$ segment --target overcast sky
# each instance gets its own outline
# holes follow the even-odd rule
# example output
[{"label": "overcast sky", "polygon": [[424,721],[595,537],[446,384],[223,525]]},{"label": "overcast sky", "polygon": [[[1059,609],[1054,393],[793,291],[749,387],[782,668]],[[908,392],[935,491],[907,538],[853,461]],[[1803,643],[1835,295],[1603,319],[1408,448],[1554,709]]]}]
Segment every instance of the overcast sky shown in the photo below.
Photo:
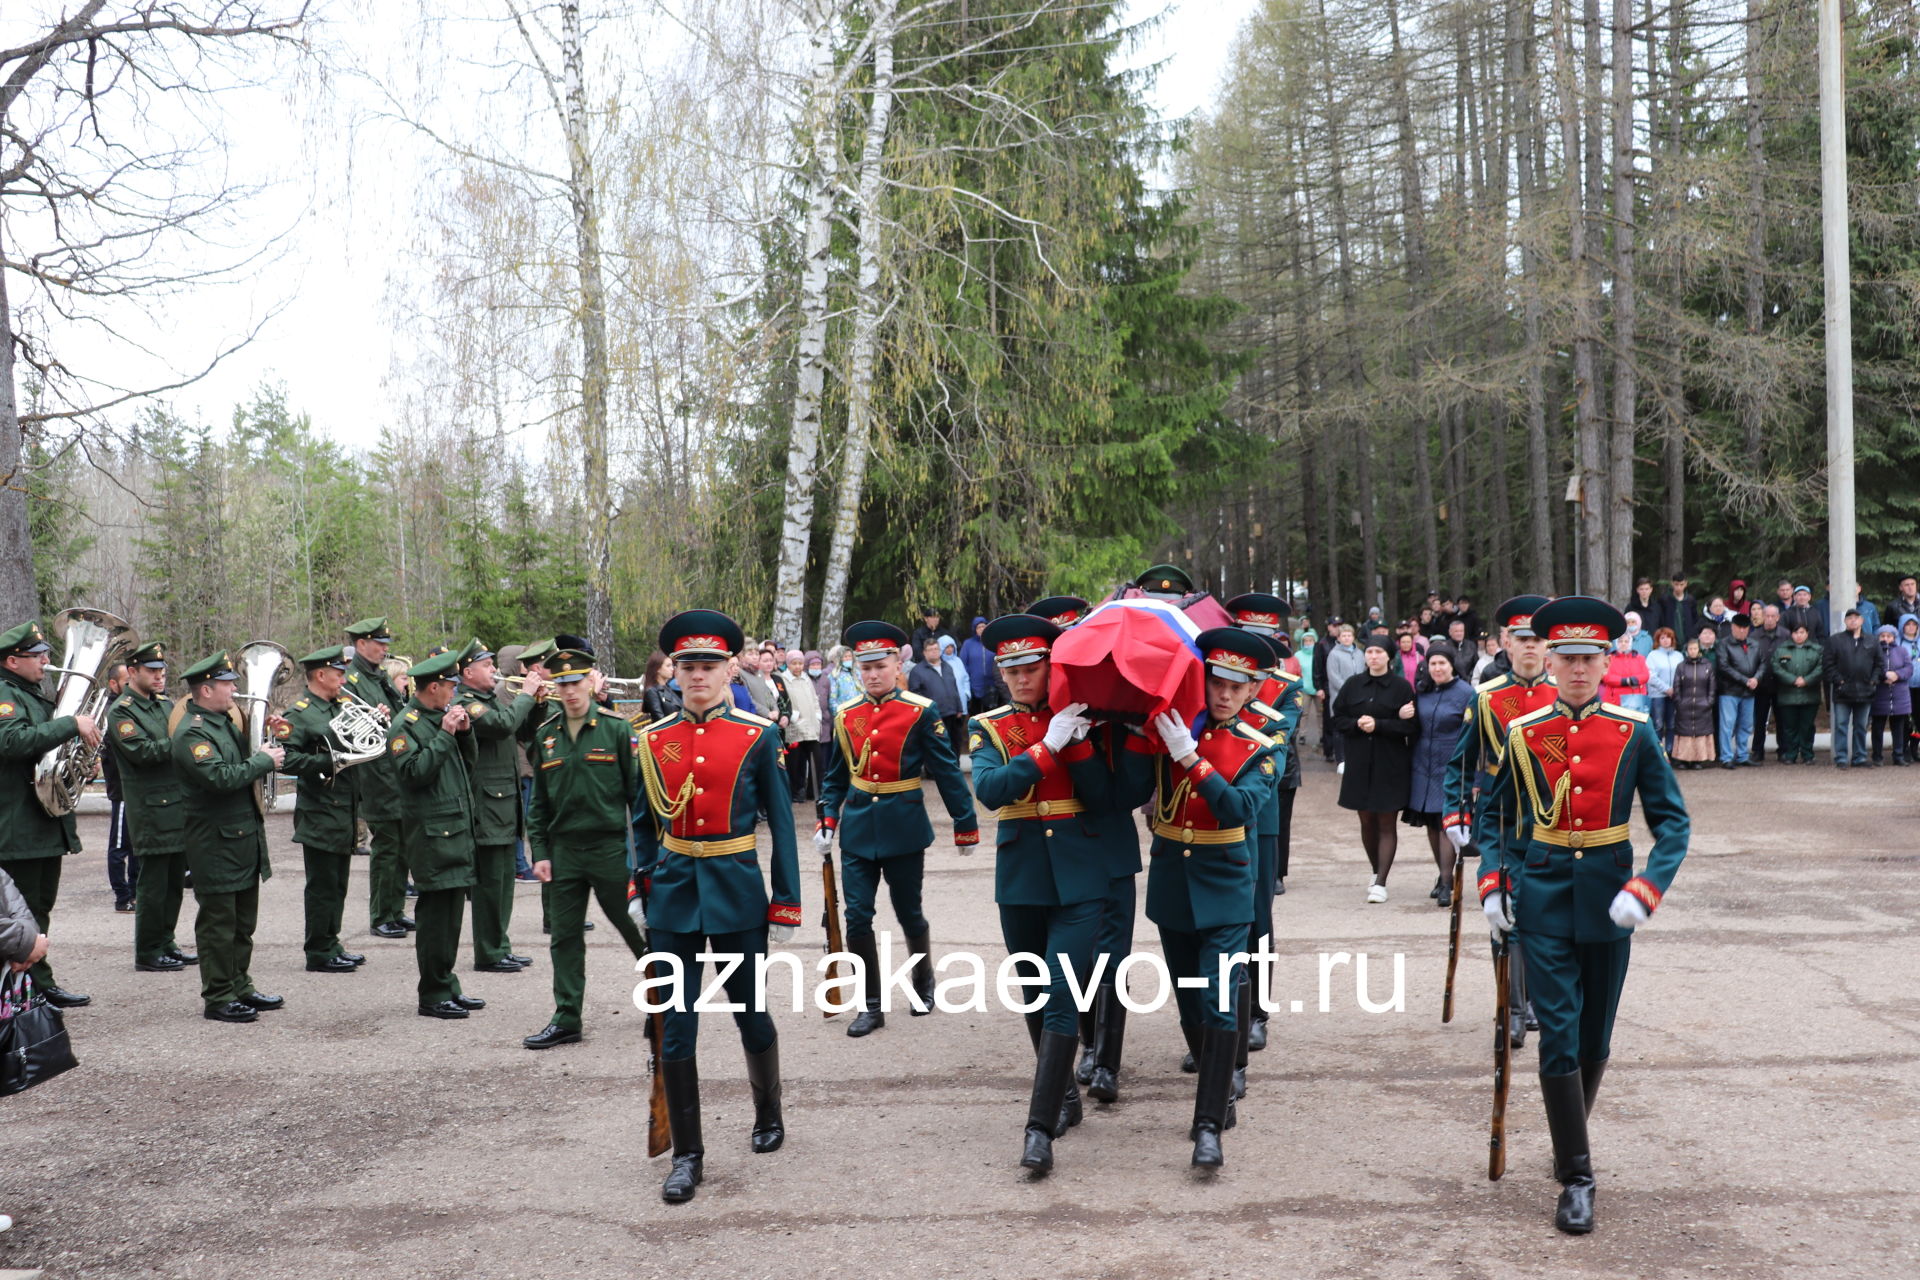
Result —
[{"label": "overcast sky", "polygon": [[[277,189],[251,204],[237,234],[288,235],[272,263],[244,286],[182,299],[169,310],[156,347],[183,369],[278,307],[257,339],[202,381],[170,397],[187,416],[222,424],[262,381],[284,382],[291,405],[311,414],[319,430],[357,449],[373,445],[389,399],[384,387],[396,343],[384,297],[392,272],[406,269],[406,251],[420,231],[413,214],[418,169],[393,153],[391,136],[371,129],[354,138],[312,130],[303,88],[249,96],[235,146],[256,149],[236,167],[276,180]],[[1209,106],[1235,34],[1258,0],[1127,0],[1129,22],[1169,11],[1130,63],[1164,63],[1150,98],[1164,117],[1183,117]],[[379,53],[409,57],[408,38],[399,27],[381,28],[359,20],[355,36],[386,45]],[[361,10],[393,19],[402,5]]]}]

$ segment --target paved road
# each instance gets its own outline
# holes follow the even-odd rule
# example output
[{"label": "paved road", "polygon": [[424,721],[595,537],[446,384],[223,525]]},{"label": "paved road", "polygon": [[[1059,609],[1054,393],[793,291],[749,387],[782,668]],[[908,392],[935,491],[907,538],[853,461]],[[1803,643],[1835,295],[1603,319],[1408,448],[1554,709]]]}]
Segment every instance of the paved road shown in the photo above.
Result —
[{"label": "paved road", "polygon": [[[1686,775],[1697,838],[1666,906],[1640,939],[1593,1133],[1601,1229],[1576,1241],[1551,1230],[1550,1153],[1528,1046],[1517,1060],[1507,1179],[1484,1179],[1492,974],[1482,945],[1462,964],[1462,1017],[1439,1024],[1445,916],[1429,903],[1426,850],[1405,839],[1391,903],[1369,907],[1353,817],[1334,807],[1334,778],[1314,763],[1298,809],[1293,879],[1277,913],[1284,972],[1307,1011],[1277,1018],[1217,1178],[1200,1180],[1187,1167],[1192,1078],[1176,1071],[1180,1038],[1170,1010],[1132,1022],[1120,1104],[1095,1110],[1059,1147],[1055,1175],[1033,1184],[1016,1168],[1031,1060],[1020,1019],[1004,1012],[901,1018],[862,1042],[816,1014],[779,1013],[790,1138],[778,1155],[749,1154],[751,1110],[732,1026],[712,1019],[703,1038],[708,1182],[689,1206],[658,1202],[664,1162],[644,1159],[645,1050],[623,950],[609,928],[591,935],[587,1043],[538,1055],[517,1044],[547,1019],[549,990],[533,886],[522,886],[516,942],[541,962],[521,976],[463,975],[490,1006],[463,1024],[416,1017],[410,946],[355,936],[370,963],[353,977],[308,975],[300,964],[300,867],[284,816],[271,829],[280,874],[265,887],[255,978],[289,1006],[249,1027],[203,1022],[194,977],[134,973],[128,917],[112,914],[101,861],[103,819],[82,819],[88,853],[69,861],[55,944],[61,981],[94,994],[95,1007],[68,1015],[82,1068],[1,1106],[0,1208],[19,1221],[0,1241],[0,1267],[47,1266],[49,1276],[241,1278],[398,1277],[1299,1277],[1886,1277],[1920,1273],[1920,1007],[1914,999],[1920,773],[1840,774],[1826,767]],[[990,852],[962,858],[944,839],[931,860],[927,894],[937,947],[1000,956]],[[1317,952],[1369,952],[1376,999],[1387,998],[1395,953],[1405,955],[1405,1012],[1364,1014],[1342,976],[1323,1015],[1312,982]],[[817,878],[803,855],[809,892],[800,954],[818,957]],[[356,863],[349,923],[364,929],[364,864]]]}]

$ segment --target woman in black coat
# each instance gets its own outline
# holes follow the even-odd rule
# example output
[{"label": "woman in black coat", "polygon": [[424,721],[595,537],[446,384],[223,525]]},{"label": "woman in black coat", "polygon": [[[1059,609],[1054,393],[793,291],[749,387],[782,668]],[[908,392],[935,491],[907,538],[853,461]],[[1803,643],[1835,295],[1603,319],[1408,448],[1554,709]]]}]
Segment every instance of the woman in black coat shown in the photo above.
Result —
[{"label": "woman in black coat", "polygon": [[1702,651],[1699,639],[1688,639],[1685,648],[1686,658],[1673,670],[1671,696],[1675,702],[1673,759],[1677,768],[1697,770],[1714,759],[1716,694],[1715,663]]},{"label": "woman in black coat", "polygon": [[1397,848],[1396,822],[1399,811],[1407,804],[1411,785],[1412,742],[1418,731],[1414,690],[1407,680],[1391,671],[1392,655],[1384,636],[1377,635],[1365,642],[1366,671],[1346,681],[1332,707],[1332,727],[1343,734],[1346,751],[1339,805],[1359,812],[1363,845],[1374,873],[1366,899],[1371,903],[1387,901],[1386,883]]}]

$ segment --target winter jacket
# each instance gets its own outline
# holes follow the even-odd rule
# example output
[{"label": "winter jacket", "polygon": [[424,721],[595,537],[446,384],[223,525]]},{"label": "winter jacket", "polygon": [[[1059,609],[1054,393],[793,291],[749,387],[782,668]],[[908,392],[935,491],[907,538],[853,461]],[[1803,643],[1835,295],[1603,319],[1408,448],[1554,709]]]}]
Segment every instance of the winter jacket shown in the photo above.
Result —
[{"label": "winter jacket", "polygon": [[[1776,686],[1776,702],[1783,706],[1817,705],[1821,699],[1820,690],[1824,680],[1822,647],[1811,640],[1798,644],[1790,641],[1775,648],[1772,665]],[[1796,679],[1805,679],[1805,686],[1796,685]]]},{"label": "winter jacket", "polygon": [[964,714],[964,708],[953,670],[944,663],[921,662],[915,665],[909,677],[909,691],[934,702],[940,717],[946,718]]},{"label": "winter jacket", "polygon": [[1667,697],[1672,695],[1674,671],[1684,659],[1684,652],[1678,648],[1655,649],[1645,657],[1648,674],[1648,691],[1651,697]]},{"label": "winter jacket", "polygon": [[1823,645],[1823,673],[1826,683],[1832,686],[1834,700],[1852,703],[1870,703],[1878,691],[1885,667],[1878,643],[1863,631],[1857,635],[1847,632],[1828,637]]},{"label": "winter jacket", "polygon": [[1783,610],[1781,624],[1783,630],[1790,636],[1792,631],[1798,627],[1804,626],[1808,629],[1810,641],[1822,642],[1827,636],[1826,618],[1824,612],[1810,605],[1802,606],[1795,605]]},{"label": "winter jacket", "polygon": [[1416,717],[1419,727],[1414,749],[1410,787],[1406,808],[1420,813],[1441,814],[1445,812],[1444,787],[1447,764],[1458,741],[1465,717],[1474,700],[1473,686],[1466,678],[1457,677],[1445,685],[1426,689],[1416,695]]},{"label": "winter jacket", "polygon": [[1326,675],[1324,686],[1330,701],[1336,699],[1345,683],[1350,679],[1365,670],[1364,652],[1358,646],[1336,645],[1328,651],[1326,663]]},{"label": "winter jacket", "polygon": [[[1386,674],[1375,676],[1363,670],[1345,682],[1334,699],[1329,727],[1345,736],[1344,766],[1338,802],[1342,808],[1361,811],[1388,812],[1406,808],[1411,787],[1412,738],[1419,730],[1418,716],[1400,719],[1398,709],[1415,701],[1413,687],[1390,668]],[[1376,727],[1372,733],[1361,731],[1357,722],[1364,716],[1372,716]]]},{"label": "winter jacket", "polygon": [[1716,647],[1715,660],[1719,694],[1752,698],[1755,690],[1746,684],[1747,679],[1759,679],[1762,667],[1761,647],[1750,636],[1743,640],[1727,634]]},{"label": "winter jacket", "polygon": [[13,881],[4,870],[0,868],[0,961],[24,962],[32,952],[40,933],[38,923]]},{"label": "winter jacket", "polygon": [[1601,694],[1603,701],[1641,711],[1648,710],[1650,675],[1646,660],[1637,653],[1630,651],[1626,653],[1616,652],[1611,656],[1606,674],[1603,678]]},{"label": "winter jacket", "polygon": [[[979,636],[971,633],[960,645],[959,654],[962,663],[966,670],[970,689],[975,696],[984,696],[993,684],[994,668],[993,656]],[[983,618],[975,618],[976,625],[982,622]]]},{"label": "winter jacket", "polygon": [[1714,735],[1716,728],[1715,699],[1716,672],[1711,660],[1703,655],[1697,658],[1686,658],[1676,667],[1673,682],[1675,705],[1674,734],[1679,737],[1698,737]]},{"label": "winter jacket", "polygon": [[788,745],[820,739],[822,714],[814,681],[803,672],[796,675],[784,667],[774,674],[784,687],[791,714],[785,733],[785,740]]},{"label": "winter jacket", "polygon": [[1683,646],[1686,639],[1696,636],[1700,628],[1701,607],[1690,593],[1675,599],[1670,590],[1656,593],[1658,620],[1650,624],[1643,615],[1643,626],[1651,625],[1655,630],[1662,626],[1673,629],[1678,640]]},{"label": "winter jacket", "polygon": [[1890,627],[1883,627],[1881,635],[1886,641],[1881,647],[1881,654],[1886,672],[1891,672],[1895,678],[1891,683],[1883,682],[1875,693],[1872,710],[1873,715],[1903,716],[1911,714],[1912,704],[1910,681],[1913,674],[1912,655],[1896,640]]}]

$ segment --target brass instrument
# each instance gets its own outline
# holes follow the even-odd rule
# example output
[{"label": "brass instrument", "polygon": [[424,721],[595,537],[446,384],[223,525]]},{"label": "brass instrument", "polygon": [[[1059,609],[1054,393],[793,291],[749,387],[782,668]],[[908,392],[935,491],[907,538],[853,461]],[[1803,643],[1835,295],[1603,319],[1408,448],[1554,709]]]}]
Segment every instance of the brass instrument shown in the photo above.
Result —
[{"label": "brass instrument", "polygon": [[[496,687],[503,691],[508,697],[518,697],[529,677],[525,676],[507,676],[496,679]],[[540,696],[542,701],[557,701],[559,697],[558,687],[548,680]]]},{"label": "brass instrument", "polygon": [[[56,615],[49,626],[54,636],[65,641],[62,664],[45,668],[61,676],[55,692],[53,718],[85,714],[104,730],[104,714],[111,699],[103,673],[114,663],[125,659],[139,643],[136,631],[118,616],[87,608],[70,608]],[[34,785],[37,798],[49,816],[60,817],[73,812],[84,789],[98,768],[100,750],[75,737],[44,753],[34,765]]]},{"label": "brass instrument", "polygon": [[[235,692],[235,701],[249,704],[244,718],[249,752],[258,753],[271,744],[273,739],[268,727],[269,719],[282,713],[291,703],[291,696],[278,696],[288,685],[295,670],[295,662],[284,647],[271,641],[253,641],[240,650],[240,689]],[[256,793],[264,810],[277,808],[279,789],[279,770],[273,769],[255,783]]]}]

